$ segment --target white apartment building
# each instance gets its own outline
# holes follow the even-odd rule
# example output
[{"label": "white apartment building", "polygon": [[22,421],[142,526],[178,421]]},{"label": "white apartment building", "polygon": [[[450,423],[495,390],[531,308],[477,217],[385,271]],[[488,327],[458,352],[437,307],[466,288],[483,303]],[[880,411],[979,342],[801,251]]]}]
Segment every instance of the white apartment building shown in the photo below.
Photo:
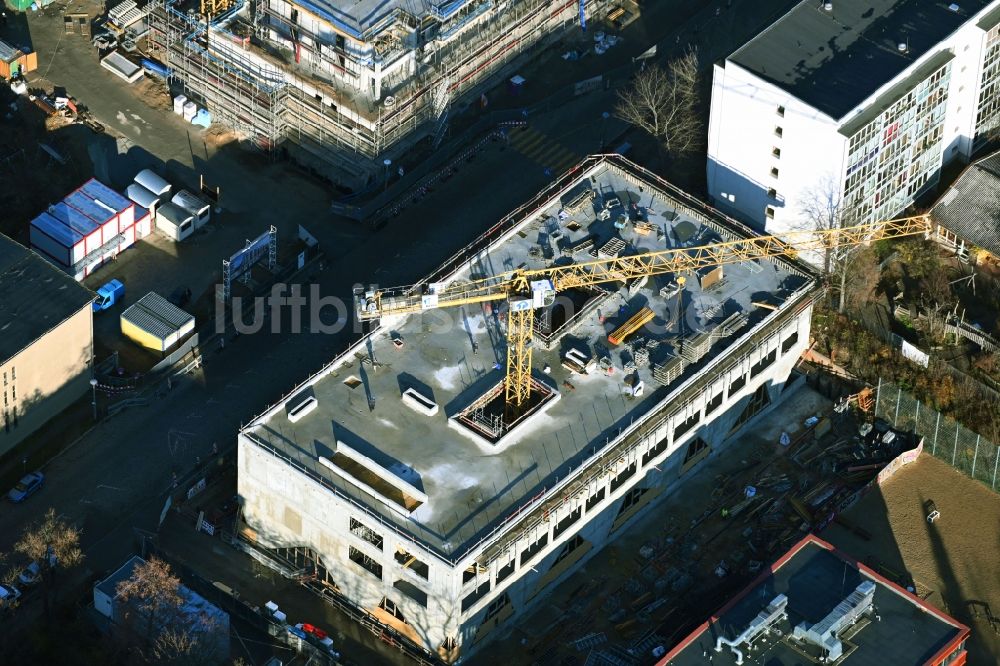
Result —
[{"label": "white apartment building", "polygon": [[[812,305],[820,290],[811,269],[797,261],[776,259],[729,264],[689,276],[679,296],[672,273],[603,288],[569,289],[554,304],[536,311],[533,366],[540,404],[511,424],[502,423],[505,303],[495,303],[391,318],[243,429],[238,436],[238,487],[247,540],[326,584],[326,588],[428,651],[452,661],[508,634],[513,618],[544,602],[546,593],[696,472],[707,457],[725,455],[743,426],[779,401],[796,361],[808,344]],[[508,217],[469,254],[428,278],[438,284],[497,274],[511,266],[544,267],[554,254],[581,259],[612,256],[628,242],[639,252],[739,239],[751,231],[619,156],[591,158]],[[643,307],[658,316],[615,346],[608,336]],[[651,225],[614,226],[626,209]],[[767,293],[775,309],[755,307],[751,299]]]},{"label": "white apartment building", "polygon": [[938,181],[942,166],[956,159],[967,160],[1000,124],[1000,0],[835,0],[831,2],[805,0],[714,68],[709,130],[707,175],[711,202],[753,226],[777,233],[809,225],[804,210],[810,201],[830,202],[859,222],[894,218]]}]

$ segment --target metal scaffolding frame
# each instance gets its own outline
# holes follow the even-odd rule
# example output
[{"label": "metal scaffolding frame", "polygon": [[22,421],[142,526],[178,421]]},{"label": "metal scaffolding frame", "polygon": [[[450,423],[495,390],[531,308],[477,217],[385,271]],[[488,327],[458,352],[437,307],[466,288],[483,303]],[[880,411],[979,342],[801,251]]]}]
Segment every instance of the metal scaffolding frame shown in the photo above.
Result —
[{"label": "metal scaffolding frame", "polygon": [[[249,27],[254,37],[239,38],[229,33],[218,21],[210,27],[195,14],[178,12],[170,0],[156,0],[151,16],[151,43],[169,67],[172,86],[209,110],[218,121],[232,128],[247,142],[273,157],[282,144],[340,172],[360,177],[376,175],[381,171],[383,158],[396,156],[419,140],[428,136],[436,148],[444,139],[453,102],[462,95],[471,94],[485,79],[506,67],[526,49],[576,23],[576,0],[522,0],[496,15],[482,17],[447,44],[435,49],[413,75],[400,79],[397,90],[387,90],[392,105],[372,101],[366,113],[343,102],[351,93],[342,86],[301,72],[270,55],[269,30],[281,27],[277,16],[267,8],[267,0],[250,0],[248,7]],[[300,46],[338,68],[330,59],[339,52]],[[591,14],[601,11],[607,0],[589,2]]]}]

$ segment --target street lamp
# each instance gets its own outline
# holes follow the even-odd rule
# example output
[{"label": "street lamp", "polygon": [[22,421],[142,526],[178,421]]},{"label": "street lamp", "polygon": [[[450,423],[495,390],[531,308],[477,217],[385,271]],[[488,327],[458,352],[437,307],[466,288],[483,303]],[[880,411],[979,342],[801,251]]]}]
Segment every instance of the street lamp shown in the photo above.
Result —
[{"label": "street lamp", "polygon": [[92,399],[93,419],[96,421],[98,417],[97,411],[96,394],[96,388],[99,382],[95,379],[91,379],[89,383],[92,389]]},{"label": "street lamp", "polygon": [[385,180],[384,190],[387,190],[389,178],[389,169],[392,163],[392,159],[387,158],[383,160],[384,170],[384,182]]},{"label": "street lamp", "polygon": [[601,136],[600,151],[602,154],[605,150],[605,139],[606,123],[610,116],[610,112],[604,111],[606,112],[602,112],[602,123]]}]

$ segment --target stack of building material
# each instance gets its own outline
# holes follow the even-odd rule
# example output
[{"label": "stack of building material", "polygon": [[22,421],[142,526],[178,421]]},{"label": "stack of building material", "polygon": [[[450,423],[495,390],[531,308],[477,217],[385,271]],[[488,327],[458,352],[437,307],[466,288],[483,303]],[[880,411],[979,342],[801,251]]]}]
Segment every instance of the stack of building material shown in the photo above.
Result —
[{"label": "stack of building material", "polygon": [[178,95],[173,98],[173,109],[174,113],[178,115],[182,115],[184,107],[188,100],[185,95]]},{"label": "stack of building material", "polygon": [[30,222],[30,236],[32,247],[80,281],[107,261],[134,244],[137,235],[135,204],[96,180],[91,179],[60,202],[54,205]]},{"label": "stack of building material", "polygon": [[101,60],[101,66],[129,83],[133,83],[143,76],[143,71],[140,66],[132,62],[117,52],[112,52]]}]

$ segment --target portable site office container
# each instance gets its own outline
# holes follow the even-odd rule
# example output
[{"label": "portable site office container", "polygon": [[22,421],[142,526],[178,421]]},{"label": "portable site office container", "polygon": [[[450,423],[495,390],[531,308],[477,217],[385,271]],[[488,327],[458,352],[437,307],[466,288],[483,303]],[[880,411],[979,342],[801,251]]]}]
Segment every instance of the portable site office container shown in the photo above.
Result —
[{"label": "portable site office container", "polygon": [[200,228],[209,221],[211,206],[192,193],[186,190],[180,190],[174,196],[170,202],[189,212],[195,217],[195,228]]},{"label": "portable site office container", "polygon": [[147,210],[153,214],[160,201],[159,196],[143,186],[137,183],[133,183],[128,186],[126,192],[130,200],[139,206]]},{"label": "portable site office container", "polygon": [[170,202],[166,202],[160,205],[156,212],[155,218],[156,228],[174,241],[181,241],[190,236],[195,230],[193,214]]},{"label": "portable site office container", "polygon": [[83,279],[106,261],[135,243],[135,204],[96,180],[91,179],[32,221],[30,233],[32,245],[78,279]]},{"label": "portable site office container", "polygon": [[146,237],[151,233],[153,216],[151,211],[145,208],[136,206],[135,215],[136,220],[133,226],[136,240],[138,240]]},{"label": "portable site office container", "polygon": [[31,222],[30,229],[30,240],[32,248],[37,250],[63,267],[69,267],[82,260],[86,254],[84,236],[47,213],[42,213]]},{"label": "portable site office container", "polygon": [[118,217],[118,233],[123,232],[134,224],[134,204],[128,199],[97,180],[92,179],[80,186],[80,191],[94,201],[95,204],[116,212]]},{"label": "portable site office container", "polygon": [[194,316],[180,309],[155,292],[150,292],[124,311],[120,316],[121,332],[141,346],[159,352],[165,352],[178,343],[194,330],[195,322]]},{"label": "portable site office container", "polygon": [[163,197],[170,193],[171,187],[169,183],[149,169],[144,169],[135,176],[134,182],[144,187],[159,197]]}]

